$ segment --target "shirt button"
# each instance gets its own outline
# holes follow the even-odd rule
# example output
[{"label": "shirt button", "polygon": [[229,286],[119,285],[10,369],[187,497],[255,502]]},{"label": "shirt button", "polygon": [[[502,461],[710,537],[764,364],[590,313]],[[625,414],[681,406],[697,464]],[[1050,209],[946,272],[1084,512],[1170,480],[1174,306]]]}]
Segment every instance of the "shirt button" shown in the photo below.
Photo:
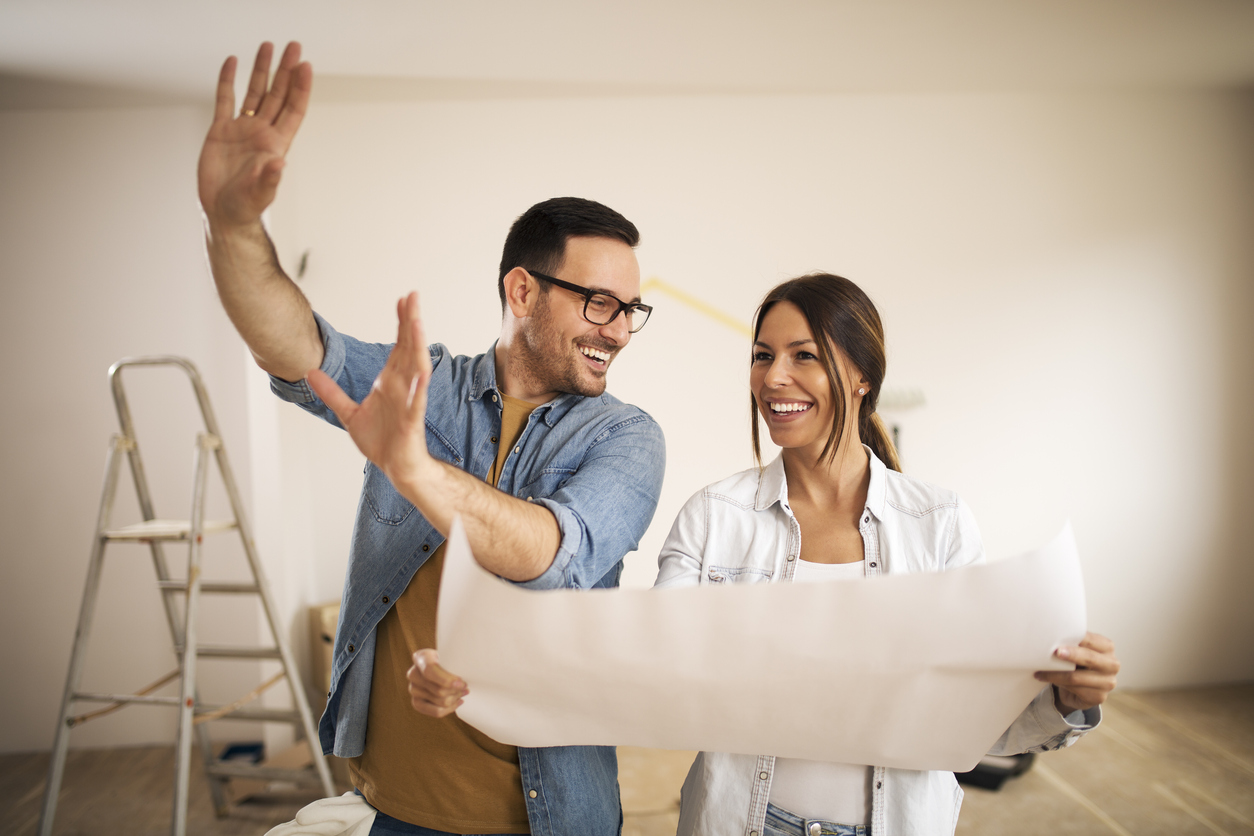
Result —
[{"label": "shirt button", "polygon": [[882,786],[882,781],[878,781],[877,783],[876,781],[876,788],[881,790]]},{"label": "shirt button", "polygon": [[871,568],[875,568],[877,564],[874,562],[872,562],[869,564]]},{"label": "shirt button", "polygon": [[383,596],[381,600],[383,601],[381,602],[385,604],[389,603],[390,598],[388,597],[390,596]]},{"label": "shirt button", "polygon": [[490,443],[496,444],[498,441],[497,437],[491,437],[490,441],[492,442]]},{"label": "shirt button", "polygon": [[793,561],[795,558],[795,556],[791,554],[790,553],[787,557],[787,561]]},{"label": "shirt button", "polygon": [[536,790],[532,790],[528,793],[530,798],[536,798],[538,794]]},{"label": "shirt button", "polygon": [[822,827],[819,823],[815,822],[810,824],[808,830],[809,836],[821,836],[822,831]]},{"label": "shirt button", "polygon": [[516,454],[520,452],[520,448],[518,447],[517,446],[514,450],[514,454],[515,452]]},{"label": "shirt button", "polygon": [[347,648],[347,652],[351,653],[355,651],[355,646],[351,644],[349,644]]},{"label": "shirt button", "polygon": [[493,402],[497,402],[498,399],[496,394],[493,394],[491,397]]},{"label": "shirt button", "polygon": [[422,549],[423,553],[429,551],[429,545],[427,544],[423,544]]},{"label": "shirt button", "polygon": [[769,776],[768,772],[764,771],[762,772],[761,772],[759,776],[761,780],[766,780]]}]

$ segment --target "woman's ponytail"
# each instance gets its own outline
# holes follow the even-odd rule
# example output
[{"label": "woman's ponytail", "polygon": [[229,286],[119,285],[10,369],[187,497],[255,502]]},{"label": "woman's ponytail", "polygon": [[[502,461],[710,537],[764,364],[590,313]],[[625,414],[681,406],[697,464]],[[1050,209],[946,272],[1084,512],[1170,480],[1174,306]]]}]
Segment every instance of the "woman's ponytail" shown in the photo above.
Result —
[{"label": "woman's ponytail", "polygon": [[900,472],[901,468],[896,448],[892,439],[891,434],[877,411],[866,409],[872,405],[864,402],[863,407],[863,415],[860,421],[860,434],[862,440],[889,469]]}]

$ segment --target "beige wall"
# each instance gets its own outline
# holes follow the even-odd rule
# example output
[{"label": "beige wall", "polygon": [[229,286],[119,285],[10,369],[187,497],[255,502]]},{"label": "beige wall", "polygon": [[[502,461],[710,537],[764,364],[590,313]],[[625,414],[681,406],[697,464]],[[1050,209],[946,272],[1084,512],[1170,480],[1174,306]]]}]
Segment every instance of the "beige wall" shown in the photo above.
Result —
[{"label": "beige wall", "polygon": [[[907,471],[962,492],[978,516],[993,558],[1029,548],[1072,519],[1086,571],[1091,625],[1119,641],[1127,685],[1143,688],[1254,677],[1254,616],[1241,598],[1254,584],[1247,508],[1251,502],[1254,275],[1254,100],[1247,96],[1110,94],[1097,96],[887,96],[544,100],[315,105],[296,144],[272,220],[280,255],[289,266],[310,251],[303,289],[336,326],[365,339],[390,340],[394,298],[414,287],[422,293],[430,336],[463,353],[485,350],[497,331],[496,261],[508,223],[529,204],[560,193],[595,197],[627,214],[642,229],[641,269],[744,320],[770,284],[800,272],[824,268],[858,280],[879,303],[889,335],[889,386],[922,388],[928,405],[899,416]],[[187,352],[207,367],[237,465],[257,502],[258,538],[285,609],[339,595],[362,461],[344,436],[270,399],[216,307],[201,258],[192,173],[204,115],[169,110],[0,115],[0,236],[8,356],[38,358],[19,367],[20,395],[42,411],[5,410],[4,605],[6,670],[22,672],[0,687],[7,722],[0,750],[47,746],[62,682],[98,491],[101,453],[113,425],[102,372],[122,353]],[[749,465],[744,340],[738,333],[657,293],[655,317],[616,364],[610,391],[651,411],[667,433],[668,477],[655,523],[628,562],[627,583],[651,582],[655,555],[678,506],[701,485]],[[106,651],[120,668],[162,654],[156,605]],[[120,726],[93,739],[101,743],[133,739]]]},{"label": "beige wall", "polygon": [[[208,385],[231,457],[249,491],[243,350],[217,303],[203,258],[193,170],[208,111],[170,108],[85,111],[0,113],[0,338],[8,365],[6,407],[0,411],[0,526],[3,581],[0,585],[3,677],[0,681],[0,751],[50,747],[69,657],[98,508],[107,444],[118,425],[105,373],[122,356],[167,353],[185,355],[197,363]],[[140,688],[176,666],[147,549],[117,544],[107,551],[101,597],[83,684],[88,689],[120,692]],[[186,519],[190,502],[192,452],[198,417],[186,380],[164,370],[134,370],[124,373],[158,515]],[[174,714],[166,710],[131,708],[86,725],[71,738],[76,746],[172,740]],[[205,641],[255,643],[257,618],[243,601],[205,602]],[[208,700],[233,699],[256,685],[256,663],[207,662],[201,669],[214,674],[201,693]],[[206,574],[237,578],[244,569],[238,541],[210,544]],[[123,524],[140,519],[129,473],[124,470],[113,522]],[[215,473],[209,516],[220,516],[225,503]],[[170,548],[166,556],[180,577],[187,550]],[[224,736],[256,730],[227,726]]]}]

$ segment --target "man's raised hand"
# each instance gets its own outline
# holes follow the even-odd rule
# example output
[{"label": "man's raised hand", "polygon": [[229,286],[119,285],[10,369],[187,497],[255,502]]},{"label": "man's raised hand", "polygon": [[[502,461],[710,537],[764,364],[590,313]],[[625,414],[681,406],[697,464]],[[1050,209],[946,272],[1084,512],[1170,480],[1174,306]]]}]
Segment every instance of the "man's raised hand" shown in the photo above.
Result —
[{"label": "man's raised hand", "polygon": [[417,293],[411,293],[398,302],[398,337],[386,364],[376,380],[370,393],[360,404],[355,403],[329,376],[319,370],[311,371],[306,378],[314,391],[335,414],[363,454],[380,468],[401,494],[411,498],[409,486],[422,479],[423,468],[438,466],[426,448],[425,419],[428,387],[432,369],[430,355],[424,341]]},{"label": "man's raised hand", "polygon": [[312,83],[312,69],[309,63],[300,61],[300,44],[293,42],[287,45],[272,81],[268,77],[274,46],[267,41],[259,48],[244,100],[237,116],[234,101],[235,56],[224,61],[218,80],[214,118],[203,147],[198,166],[198,185],[201,204],[211,225],[245,225],[257,222],[262,212],[274,199],[287,151],[307,109]]}]

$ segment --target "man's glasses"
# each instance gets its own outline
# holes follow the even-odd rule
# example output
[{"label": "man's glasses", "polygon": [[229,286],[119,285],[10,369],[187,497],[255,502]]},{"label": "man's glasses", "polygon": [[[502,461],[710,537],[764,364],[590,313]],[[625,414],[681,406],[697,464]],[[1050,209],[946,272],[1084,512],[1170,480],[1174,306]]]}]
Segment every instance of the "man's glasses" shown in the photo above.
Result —
[{"label": "man's glasses", "polygon": [[644,327],[652,311],[652,307],[644,304],[623,302],[610,294],[596,291],[537,272],[533,270],[527,270],[533,277],[583,296],[585,300],[583,315],[586,320],[595,325],[608,325],[622,312],[629,332],[636,333]]}]

